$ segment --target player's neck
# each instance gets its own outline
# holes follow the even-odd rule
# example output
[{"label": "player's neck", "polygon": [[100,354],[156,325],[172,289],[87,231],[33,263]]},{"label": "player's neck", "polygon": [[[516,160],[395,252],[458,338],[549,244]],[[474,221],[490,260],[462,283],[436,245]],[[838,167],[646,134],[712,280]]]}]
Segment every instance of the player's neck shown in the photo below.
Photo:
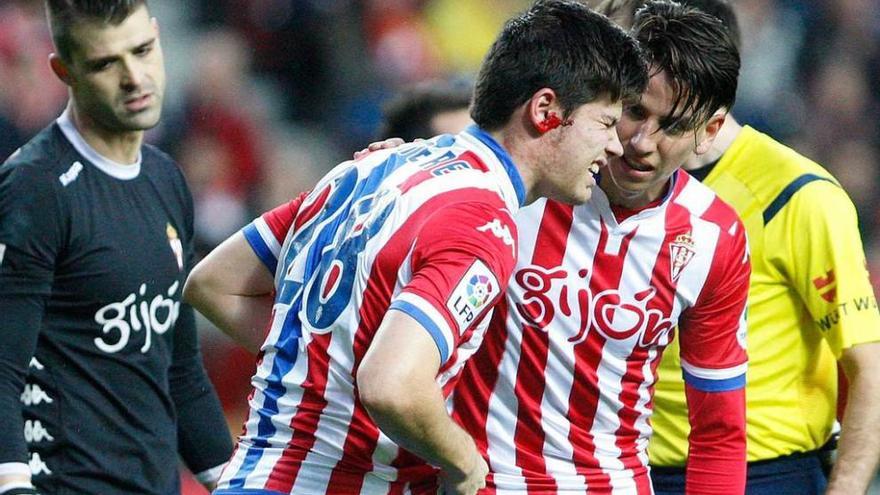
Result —
[{"label": "player's neck", "polygon": [[726,152],[738,135],[743,127],[734,119],[732,115],[728,114],[711,147],[705,154],[692,156],[682,167],[686,170],[694,170],[716,161]]},{"label": "player's neck", "polygon": [[487,131],[497,143],[499,143],[508,154],[516,167],[522,180],[526,192],[525,205],[530,204],[540,197],[540,192],[535,189],[536,177],[535,170],[533,170],[531,164],[536,163],[536,160],[540,155],[533,150],[530,141],[526,139],[513,129],[507,127],[491,132]]},{"label": "player's neck", "polygon": [[108,129],[100,125],[92,118],[79,110],[72,102],[69,109],[71,120],[85,142],[95,150],[100,155],[114,162],[121,164],[134,164],[138,162],[139,153],[143,140],[144,131],[124,131]]}]

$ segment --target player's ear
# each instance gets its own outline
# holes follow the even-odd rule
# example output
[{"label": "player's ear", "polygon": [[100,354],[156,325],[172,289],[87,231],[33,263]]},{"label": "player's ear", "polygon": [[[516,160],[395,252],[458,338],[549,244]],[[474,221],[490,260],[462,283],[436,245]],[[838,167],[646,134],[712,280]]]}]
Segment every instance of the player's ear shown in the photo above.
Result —
[{"label": "player's ear", "polygon": [[727,113],[726,110],[722,109],[713,114],[706,125],[703,128],[702,132],[698,133],[697,138],[697,142],[694,150],[695,154],[700,155],[706,153],[711,147],[725,121]]},{"label": "player's ear", "polygon": [[71,77],[69,69],[67,65],[57,53],[50,53],[48,61],[52,72],[65,84],[69,86],[71,85]]},{"label": "player's ear", "polygon": [[535,92],[526,104],[525,115],[526,125],[534,132],[539,135],[545,133],[561,124],[558,115],[562,114],[558,98],[554,90],[550,88],[542,88]]}]

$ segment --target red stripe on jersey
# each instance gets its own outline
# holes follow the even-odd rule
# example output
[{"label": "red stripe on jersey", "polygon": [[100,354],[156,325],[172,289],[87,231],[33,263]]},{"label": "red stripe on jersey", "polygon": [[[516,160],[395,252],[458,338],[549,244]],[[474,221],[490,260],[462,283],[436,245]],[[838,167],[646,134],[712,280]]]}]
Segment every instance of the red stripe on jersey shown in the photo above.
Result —
[{"label": "red stripe on jersey", "polygon": [[332,185],[328,184],[319,194],[315,200],[311,204],[306,204],[300,207],[300,213],[296,216],[295,227],[297,230],[301,228],[312,220],[322,211],[331,192]]},{"label": "red stripe on jersey", "polygon": [[[535,477],[528,474],[535,473],[541,478],[545,478],[547,471],[545,460],[543,456],[544,434],[542,423],[542,398],[546,387],[545,372],[549,349],[549,331],[531,326],[526,326],[522,331],[522,338],[515,390],[519,405],[517,422],[514,434],[514,441],[516,448],[516,463],[523,471],[529,493],[537,493],[541,491],[556,490],[555,482],[551,486],[544,482],[537,486],[529,481]],[[552,269],[562,265],[573,216],[573,207],[548,200],[545,208],[537,238],[532,263],[539,266]]]},{"label": "red stripe on jersey", "polygon": [[316,441],[314,434],[317,429],[321,412],[328,402],[323,398],[329,366],[329,358],[327,351],[330,342],[331,334],[319,335],[315,334],[313,340],[308,345],[306,351],[308,353],[309,367],[301,401],[290,423],[292,437],[282,455],[275,463],[264,487],[265,489],[284,493],[290,492],[298,474],[302,462]]},{"label": "red stripe on jersey", "polygon": [[261,216],[266,223],[279,244],[283,243],[289,229],[308,194],[304,192],[291,201],[275,208]]},{"label": "red stripe on jersey", "polygon": [[[596,416],[600,396],[598,387],[590,384],[599,383],[598,372],[606,339],[599,331],[589,331],[586,341],[574,347],[575,363],[574,378],[569,403],[569,415],[571,426],[569,440],[573,449],[575,466],[579,474],[584,476],[591,491],[601,492],[611,490],[610,477],[601,471],[599,462],[595,455],[595,440],[591,432]],[[596,252],[594,256],[592,273],[589,284],[591,293],[597,294],[605,290],[619,287],[624,264],[630,243],[638,228],[623,237],[618,253],[605,253],[609,237],[608,229],[603,220]]]},{"label": "red stripe on jersey", "polygon": [[498,380],[500,363],[503,356],[508,334],[506,324],[509,307],[506,297],[495,307],[495,311],[486,332],[482,345],[465,366],[459,383],[464,382],[468,388],[468,400],[463,399],[457,394],[453,395],[453,418],[471,435],[480,451],[485,457],[488,447],[486,426],[488,415],[489,400]]}]

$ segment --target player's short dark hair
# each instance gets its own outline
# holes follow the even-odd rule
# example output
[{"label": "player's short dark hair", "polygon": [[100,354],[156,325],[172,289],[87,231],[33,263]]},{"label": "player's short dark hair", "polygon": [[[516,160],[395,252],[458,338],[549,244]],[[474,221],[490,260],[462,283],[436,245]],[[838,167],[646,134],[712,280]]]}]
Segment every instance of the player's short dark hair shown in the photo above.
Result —
[{"label": "player's short dark hair", "polygon": [[696,9],[665,0],[653,0],[636,12],[632,33],[639,42],[647,57],[652,74],[663,70],[671,80],[675,95],[673,108],[668,119],[663,124],[664,129],[675,128],[691,130],[705,123],[720,108],[730,109],[734,105],[740,66],[740,57],[729,31],[719,19]]},{"label": "player's short dark hair", "polygon": [[472,95],[472,89],[469,84],[443,81],[427,81],[405,89],[383,107],[384,122],[380,130],[379,139],[398,137],[408,141],[418,138],[431,138],[435,133],[431,126],[432,118],[441,113],[468,109]]},{"label": "player's short dark hair", "polygon": [[77,23],[86,22],[97,22],[108,25],[119,25],[140,7],[146,5],[146,0],[45,0],[45,5],[54,44],[60,57],[65,61],[69,61],[73,45],[73,41],[70,36],[71,27]]},{"label": "player's short dark hair", "polygon": [[529,99],[538,90],[545,87],[553,89],[558,95],[564,114],[568,115],[579,106],[605,96],[615,101],[638,97],[646,86],[647,75],[645,62],[637,43],[619,27],[582,4],[568,0],[539,0],[527,11],[508,21],[483,62],[477,79],[470,116],[483,129],[494,130],[507,123],[515,110]]},{"label": "player's short dark hair", "polygon": [[[730,32],[732,38],[737,47],[741,48],[741,34],[736,14],[729,0],[674,0],[683,5],[695,8],[720,19]],[[618,23],[627,30],[631,27],[636,11],[645,4],[648,0],[603,0],[596,8],[597,12],[607,16]]]}]

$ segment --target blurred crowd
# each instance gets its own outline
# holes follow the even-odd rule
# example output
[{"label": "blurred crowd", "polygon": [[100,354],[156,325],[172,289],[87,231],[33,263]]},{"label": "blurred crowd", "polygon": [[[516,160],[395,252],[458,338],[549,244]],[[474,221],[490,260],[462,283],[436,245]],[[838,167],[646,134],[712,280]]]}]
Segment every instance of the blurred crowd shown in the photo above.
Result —
[{"label": "blurred crowd", "polygon": [[[169,80],[163,122],[147,139],[172,153],[184,169],[195,198],[198,251],[204,254],[261,212],[287,200],[310,185],[328,169],[377,137],[383,104],[403,88],[431,78],[469,81],[504,19],[531,3],[527,0],[161,0],[150,0],[151,11],[159,18]],[[857,206],[872,273],[880,282],[880,208],[880,186],[880,0],[734,0],[743,33],[743,68],[734,115],[742,122],[769,133],[825,166],[839,179]],[[66,102],[66,88],[51,73],[46,62],[51,46],[40,0],[0,0],[0,162],[58,115]],[[239,430],[254,359],[204,324],[203,343],[206,363],[229,414],[231,427]]]}]

